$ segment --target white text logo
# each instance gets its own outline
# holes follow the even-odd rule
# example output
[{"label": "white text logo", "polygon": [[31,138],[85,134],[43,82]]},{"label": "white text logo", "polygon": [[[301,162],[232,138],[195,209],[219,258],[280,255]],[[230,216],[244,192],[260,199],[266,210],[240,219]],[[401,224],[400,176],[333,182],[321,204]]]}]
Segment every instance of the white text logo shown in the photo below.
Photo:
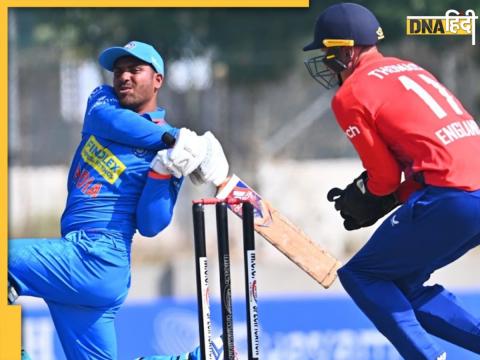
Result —
[{"label": "white text logo", "polygon": [[347,137],[351,139],[360,134],[360,131],[358,127],[351,125],[345,130]]}]

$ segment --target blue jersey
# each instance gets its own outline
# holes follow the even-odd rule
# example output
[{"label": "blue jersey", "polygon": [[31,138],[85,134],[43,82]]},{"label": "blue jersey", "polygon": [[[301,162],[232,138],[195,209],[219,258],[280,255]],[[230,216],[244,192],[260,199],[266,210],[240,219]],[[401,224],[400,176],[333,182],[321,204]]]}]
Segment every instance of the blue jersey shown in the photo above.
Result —
[{"label": "blue jersey", "polygon": [[169,224],[182,180],[169,176],[161,176],[149,170],[149,165],[158,150],[166,148],[161,136],[167,131],[175,136],[178,130],[164,122],[165,110],[160,108],[153,112],[141,115],[133,111],[121,107],[112,87],[104,85],[95,89],[89,97],[83,125],[82,138],[73,158],[68,177],[68,198],[61,222],[62,237],[74,230],[101,231],[116,232],[129,241],[137,228],[144,236],[154,236]]},{"label": "blue jersey", "polygon": [[164,122],[164,109],[141,115],[121,107],[112,87],[102,86],[93,91],[88,101],[80,144],[73,158],[68,178],[68,199],[61,221],[62,239],[25,239],[9,242],[9,280],[20,294],[43,298],[47,303],[67,358],[109,360],[118,359],[114,322],[115,314],[127,296],[130,285],[130,249],[132,235],[138,229],[143,235],[154,236],[169,224],[182,180],[150,171],[149,165],[157,151],[166,147],[161,139],[165,131],[177,136],[177,130]]}]

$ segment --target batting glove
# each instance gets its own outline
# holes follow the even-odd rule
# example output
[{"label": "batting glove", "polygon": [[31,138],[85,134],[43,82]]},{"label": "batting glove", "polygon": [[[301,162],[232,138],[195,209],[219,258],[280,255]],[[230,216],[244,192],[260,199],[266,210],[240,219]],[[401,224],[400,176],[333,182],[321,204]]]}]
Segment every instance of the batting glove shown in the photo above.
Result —
[{"label": "batting glove", "polygon": [[224,182],[228,174],[229,169],[229,165],[221,144],[215,136],[208,130],[202,137],[204,137],[207,145],[205,158],[194,172],[190,174],[191,181],[196,185],[207,183],[212,183],[217,186]]}]

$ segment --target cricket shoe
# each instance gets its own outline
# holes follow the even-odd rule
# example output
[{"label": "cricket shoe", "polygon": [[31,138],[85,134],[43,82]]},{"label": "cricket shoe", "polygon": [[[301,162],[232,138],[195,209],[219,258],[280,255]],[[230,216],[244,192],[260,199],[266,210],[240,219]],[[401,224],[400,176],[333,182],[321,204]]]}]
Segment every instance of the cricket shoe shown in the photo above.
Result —
[{"label": "cricket shoe", "polygon": [[[212,358],[210,359],[204,359],[207,360],[224,360],[224,352],[222,336],[219,336],[212,340],[211,344]],[[187,360],[204,360],[201,356],[200,348],[198,346],[195,350],[188,354],[191,356],[187,358],[189,359]],[[234,358],[235,360],[239,360],[239,357],[237,352],[235,348],[234,349]]]},{"label": "cricket shoe", "polygon": [[31,358],[28,354],[23,348],[21,351],[21,360],[31,360]]},{"label": "cricket shoe", "polygon": [[[222,337],[220,336],[212,340],[211,346],[212,352],[212,359],[203,359],[201,355],[200,347],[195,348],[192,352],[186,353],[176,356],[170,356],[160,355],[141,357],[134,360],[224,360],[224,353]],[[234,348],[235,355],[234,360],[239,360],[238,354]]]},{"label": "cricket shoe", "polygon": [[136,358],[133,360],[189,360],[193,359],[191,356],[192,353],[182,353],[184,354],[176,355],[157,355],[138,357],[140,358]]}]

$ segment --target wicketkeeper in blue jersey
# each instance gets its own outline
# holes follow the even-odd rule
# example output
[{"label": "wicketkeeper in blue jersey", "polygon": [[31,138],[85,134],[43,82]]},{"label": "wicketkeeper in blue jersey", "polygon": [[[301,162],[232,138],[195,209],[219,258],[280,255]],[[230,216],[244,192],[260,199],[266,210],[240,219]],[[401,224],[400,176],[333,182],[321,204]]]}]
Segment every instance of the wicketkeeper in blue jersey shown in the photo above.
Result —
[{"label": "wicketkeeper in blue jersey", "polygon": [[[122,47],[109,48],[100,53],[99,62],[104,68],[113,72],[113,87],[105,85],[96,88],[89,97],[85,115],[81,141],[72,161],[68,177],[68,198],[61,222],[61,239],[17,239],[9,242],[9,300],[13,301],[16,294],[43,298],[48,306],[66,356],[70,360],[109,360],[118,358],[114,321],[117,312],[127,296],[130,285],[130,254],[132,237],[137,229],[144,236],[155,236],[170,223],[177,198],[184,176],[190,175],[194,182],[219,184],[228,174],[228,163],[218,140],[209,131],[201,136],[186,128],[177,129],[165,123],[165,110],[157,106],[157,96],[164,77],[163,59],[151,45],[133,41]],[[197,350],[190,354],[161,357],[157,359],[197,359],[200,354]],[[167,132],[176,138],[175,146],[170,150],[161,138]]]}]

